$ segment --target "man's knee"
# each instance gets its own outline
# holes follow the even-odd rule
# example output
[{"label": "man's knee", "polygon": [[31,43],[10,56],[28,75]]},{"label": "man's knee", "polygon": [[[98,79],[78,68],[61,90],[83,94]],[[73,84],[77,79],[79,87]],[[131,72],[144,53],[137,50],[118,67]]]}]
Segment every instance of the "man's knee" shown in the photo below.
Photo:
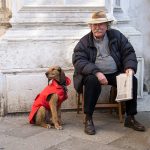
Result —
[{"label": "man's knee", "polygon": [[94,75],[89,75],[85,77],[84,83],[86,84],[90,84],[95,85],[100,84],[97,77]]}]

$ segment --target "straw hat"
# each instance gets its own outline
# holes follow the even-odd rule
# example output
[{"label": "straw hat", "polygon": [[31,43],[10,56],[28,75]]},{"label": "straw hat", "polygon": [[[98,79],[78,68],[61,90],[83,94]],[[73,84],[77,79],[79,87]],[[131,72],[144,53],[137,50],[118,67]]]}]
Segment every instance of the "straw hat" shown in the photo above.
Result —
[{"label": "straw hat", "polygon": [[107,14],[103,11],[97,11],[99,12],[95,12],[93,13],[91,18],[88,22],[88,24],[95,24],[109,22],[115,21],[113,19],[109,18],[107,18],[109,17],[105,15]]}]

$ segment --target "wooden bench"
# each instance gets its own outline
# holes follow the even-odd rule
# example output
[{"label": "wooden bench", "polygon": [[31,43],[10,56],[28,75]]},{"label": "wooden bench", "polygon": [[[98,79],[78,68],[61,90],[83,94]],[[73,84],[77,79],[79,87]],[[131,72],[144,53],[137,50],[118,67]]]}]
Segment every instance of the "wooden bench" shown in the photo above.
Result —
[{"label": "wooden bench", "polygon": [[[107,103],[103,102],[105,103],[98,103],[96,104],[96,108],[105,108],[110,109],[110,111],[111,113],[114,108],[118,113],[119,119],[119,120],[122,124],[123,121],[122,108],[120,101],[118,104],[115,100],[117,92],[116,88],[112,86],[111,87],[109,96],[109,100]],[[77,94],[79,93],[76,93],[77,107],[77,114],[81,113],[80,112],[81,109],[83,114],[84,112],[84,97],[83,93]],[[106,86],[108,85],[103,85]]]}]

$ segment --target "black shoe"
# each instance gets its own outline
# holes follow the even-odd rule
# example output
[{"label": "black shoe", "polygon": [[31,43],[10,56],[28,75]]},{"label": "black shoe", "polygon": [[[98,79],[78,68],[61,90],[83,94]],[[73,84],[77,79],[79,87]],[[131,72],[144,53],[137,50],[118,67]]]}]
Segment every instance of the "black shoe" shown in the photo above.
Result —
[{"label": "black shoe", "polygon": [[96,133],[95,130],[94,124],[92,119],[86,119],[85,122],[85,130],[84,130],[86,134],[90,135],[94,135]]},{"label": "black shoe", "polygon": [[137,131],[145,131],[145,127],[141,124],[135,120],[134,116],[127,116],[126,120],[125,118],[124,126],[127,127],[131,128]]}]

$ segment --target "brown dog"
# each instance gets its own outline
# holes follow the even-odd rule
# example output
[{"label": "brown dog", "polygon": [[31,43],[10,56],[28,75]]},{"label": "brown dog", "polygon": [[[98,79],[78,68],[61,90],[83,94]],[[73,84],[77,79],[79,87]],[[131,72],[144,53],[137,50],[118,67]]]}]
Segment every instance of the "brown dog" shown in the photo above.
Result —
[{"label": "brown dog", "polygon": [[[33,104],[32,109],[29,115],[29,119],[30,123],[35,124],[41,126],[45,128],[51,128],[51,127],[53,124],[56,129],[62,129],[61,112],[61,103],[65,100],[67,99],[67,90],[66,86],[70,84],[70,80],[69,78],[65,76],[64,72],[59,66],[56,66],[49,68],[47,72],[45,73],[48,79],[48,85],[36,98]],[[49,85],[49,83],[52,79],[52,81]]]}]

